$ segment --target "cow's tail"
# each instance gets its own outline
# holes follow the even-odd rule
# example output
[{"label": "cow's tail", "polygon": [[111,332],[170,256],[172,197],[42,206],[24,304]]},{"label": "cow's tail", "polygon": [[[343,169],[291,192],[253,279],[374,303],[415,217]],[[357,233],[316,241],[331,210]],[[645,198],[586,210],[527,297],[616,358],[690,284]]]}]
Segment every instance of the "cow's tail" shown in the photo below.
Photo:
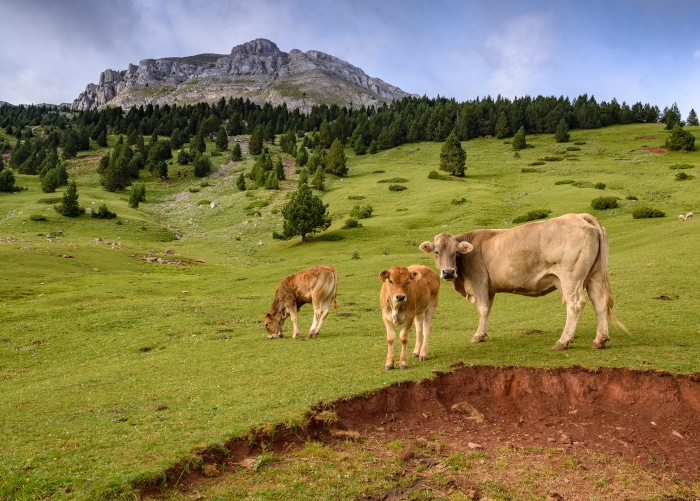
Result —
[{"label": "cow's tail", "polygon": [[609,249],[608,236],[605,229],[597,218],[589,214],[582,214],[584,220],[598,229],[599,237],[599,251],[592,270],[592,274],[599,273],[603,278],[603,284],[605,299],[607,306],[609,319],[613,321],[616,325],[626,333],[631,334],[625,325],[621,323],[614,313],[613,306],[614,302],[607,270]]},{"label": "cow's tail", "polygon": [[338,276],[337,271],[336,273],[334,269],[332,276],[333,274],[333,297],[334,311],[337,315],[338,311],[337,294],[338,281]]}]

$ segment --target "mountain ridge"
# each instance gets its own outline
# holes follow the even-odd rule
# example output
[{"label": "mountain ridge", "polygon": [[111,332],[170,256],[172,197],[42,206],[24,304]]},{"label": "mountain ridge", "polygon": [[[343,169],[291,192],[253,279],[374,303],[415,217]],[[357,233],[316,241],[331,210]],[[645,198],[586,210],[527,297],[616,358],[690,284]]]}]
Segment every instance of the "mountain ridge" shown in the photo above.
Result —
[{"label": "mountain ridge", "polygon": [[90,83],[71,105],[73,110],[88,110],[108,106],[120,106],[125,109],[140,105],[191,104],[204,101],[214,102],[223,98],[246,98],[258,103],[270,102],[273,106],[285,104],[290,108],[308,112],[314,104],[322,104],[358,107],[363,106],[378,106],[408,96],[406,92],[377,78],[368,76],[363,70],[337,57],[315,50],[304,52],[294,48],[288,53],[281,51],[275,43],[262,38],[233,47],[229,55],[207,53],[191,56],[141,60],[138,65],[130,64],[126,70],[107,69],[101,73],[98,84]]}]

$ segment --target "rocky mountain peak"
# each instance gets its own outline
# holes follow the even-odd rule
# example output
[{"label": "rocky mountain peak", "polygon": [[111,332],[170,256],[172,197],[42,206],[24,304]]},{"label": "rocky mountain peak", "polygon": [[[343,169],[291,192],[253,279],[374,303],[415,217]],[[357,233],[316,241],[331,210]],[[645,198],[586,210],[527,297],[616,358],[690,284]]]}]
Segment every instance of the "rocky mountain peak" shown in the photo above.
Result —
[{"label": "rocky mountain peak", "polygon": [[375,106],[408,96],[406,92],[377,78],[370,77],[362,70],[334,56],[313,50],[305,52],[293,48],[288,54],[282,51],[270,40],[261,38],[233,47],[229,55],[212,54],[156,59],[144,59],[137,65],[130,64],[126,70],[105,69],[100,76],[98,84],[89,84],[72,105],[72,109],[83,110],[106,106],[119,106],[123,108],[151,104],[189,104],[202,101],[214,102],[223,98],[242,97],[258,103],[269,102],[274,105],[286,103],[288,107],[308,111],[315,104],[336,104],[344,106]]}]

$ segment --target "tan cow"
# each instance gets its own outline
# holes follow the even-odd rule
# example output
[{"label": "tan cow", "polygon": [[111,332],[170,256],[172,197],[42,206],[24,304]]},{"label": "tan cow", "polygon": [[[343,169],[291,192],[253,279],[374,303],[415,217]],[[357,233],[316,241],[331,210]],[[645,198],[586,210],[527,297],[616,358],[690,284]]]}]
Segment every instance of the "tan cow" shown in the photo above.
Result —
[{"label": "tan cow", "polygon": [[531,223],[508,229],[479,229],[453,236],[447,233],[438,234],[432,242],[423,242],[419,248],[425,252],[434,252],[436,266],[442,278],[453,282],[454,289],[476,305],[479,316],[479,324],[471,342],[481,342],[487,337],[487,320],[496,293],[506,292],[530,296],[542,296],[558,288],[567,307],[567,319],[563,332],[553,349],[566,349],[573,339],[578,320],[585,303],[584,287],[587,291],[597,317],[597,332],[593,348],[604,348],[609,339],[608,316],[624,330],[629,332],[616,318],[613,312],[613,300],[607,272],[608,240],[606,231],[597,219],[589,214],[567,214],[556,218]]},{"label": "tan cow", "polygon": [[297,272],[284,278],[278,287],[271,307],[265,318],[265,324],[268,339],[283,337],[283,326],[287,317],[291,317],[293,325],[293,338],[297,338],[299,334],[297,319],[297,313],[303,304],[312,303],[314,310],[314,318],[308,334],[307,339],[318,335],[325,319],[330,311],[332,303],[336,312],[338,308],[336,299],[338,280],[337,274],[334,268],[329,266],[315,266]]},{"label": "tan cow", "polygon": [[436,273],[430,268],[420,265],[412,265],[408,267],[395,266],[380,273],[380,277],[383,283],[380,294],[380,304],[382,311],[382,318],[386,328],[388,349],[385,370],[391,370],[394,366],[394,343],[396,336],[395,327],[401,327],[400,335],[401,349],[399,364],[400,369],[407,369],[407,344],[412,322],[416,326],[416,344],[413,353],[413,357],[420,357],[421,362],[428,359],[428,341],[432,327],[432,320],[437,307],[440,282]]}]

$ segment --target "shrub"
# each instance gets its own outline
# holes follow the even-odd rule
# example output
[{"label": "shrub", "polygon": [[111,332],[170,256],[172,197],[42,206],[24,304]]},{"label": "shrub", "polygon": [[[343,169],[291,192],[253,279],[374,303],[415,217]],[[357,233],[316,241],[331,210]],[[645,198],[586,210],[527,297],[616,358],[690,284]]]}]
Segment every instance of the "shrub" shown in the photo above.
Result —
[{"label": "shrub", "polygon": [[691,179],[693,178],[693,176],[688,174],[688,173],[681,171],[682,172],[677,172],[675,175],[676,180],[681,181]]},{"label": "shrub", "polygon": [[460,205],[467,202],[467,199],[463,197],[459,199],[453,199],[451,202],[452,205]]},{"label": "shrub", "polygon": [[402,185],[394,184],[390,184],[389,186],[389,190],[392,191],[402,191],[407,189],[407,187]]},{"label": "shrub", "polygon": [[350,212],[350,217],[357,219],[369,218],[372,214],[373,210],[372,206],[368,205],[361,207],[356,204]]},{"label": "shrub", "polygon": [[129,197],[128,205],[133,208],[138,208],[140,202],[145,201],[146,197],[146,190],[145,185],[141,184],[132,185]]},{"label": "shrub", "polygon": [[349,195],[348,198],[350,200],[361,200],[367,197],[364,196],[362,195]]},{"label": "shrub", "polygon": [[669,168],[673,170],[676,169],[690,169],[694,168],[694,166],[689,164],[675,164],[669,167]]},{"label": "shrub", "polygon": [[562,180],[558,181],[555,182],[555,185],[572,184],[576,181],[573,180],[567,179],[566,180]]},{"label": "shrub", "polygon": [[116,213],[110,211],[104,203],[96,210],[92,210],[91,217],[101,219],[113,219],[117,217]]},{"label": "shrub", "polygon": [[408,179],[399,177],[395,177],[395,178],[379,180],[378,183],[405,183],[409,181]]},{"label": "shrub", "polygon": [[546,164],[544,163],[546,162],[539,160],[532,162],[528,165],[533,167],[535,166],[538,166]]},{"label": "shrub", "polygon": [[546,218],[551,212],[551,210],[543,210],[533,210],[524,215],[519,216],[513,219],[513,223],[521,223]]},{"label": "shrub", "polygon": [[542,170],[531,167],[525,167],[521,168],[521,173],[537,173],[542,172],[540,171]]},{"label": "shrub", "polygon": [[441,177],[439,173],[435,170],[431,170],[428,175],[428,178],[431,179],[440,179]]},{"label": "shrub", "polygon": [[37,214],[34,214],[30,215],[30,220],[33,221],[45,221],[48,219],[43,215]]},{"label": "shrub", "polygon": [[617,198],[613,197],[599,197],[591,201],[591,205],[594,209],[598,210],[602,210],[616,208],[618,207]]},{"label": "shrub", "polygon": [[212,169],[212,164],[211,159],[207,156],[200,156],[194,163],[194,175],[197,177],[204,177],[210,174]]},{"label": "shrub", "polygon": [[357,219],[349,218],[345,221],[344,227],[343,225],[342,229],[347,229],[360,228],[363,226],[362,225]]},{"label": "shrub", "polygon": [[632,215],[634,219],[650,218],[661,217],[665,217],[665,213],[657,209],[652,208],[647,206],[643,206],[633,209]]},{"label": "shrub", "polygon": [[603,190],[606,188],[606,184],[601,182],[599,182],[594,184],[594,188],[598,189]]}]

